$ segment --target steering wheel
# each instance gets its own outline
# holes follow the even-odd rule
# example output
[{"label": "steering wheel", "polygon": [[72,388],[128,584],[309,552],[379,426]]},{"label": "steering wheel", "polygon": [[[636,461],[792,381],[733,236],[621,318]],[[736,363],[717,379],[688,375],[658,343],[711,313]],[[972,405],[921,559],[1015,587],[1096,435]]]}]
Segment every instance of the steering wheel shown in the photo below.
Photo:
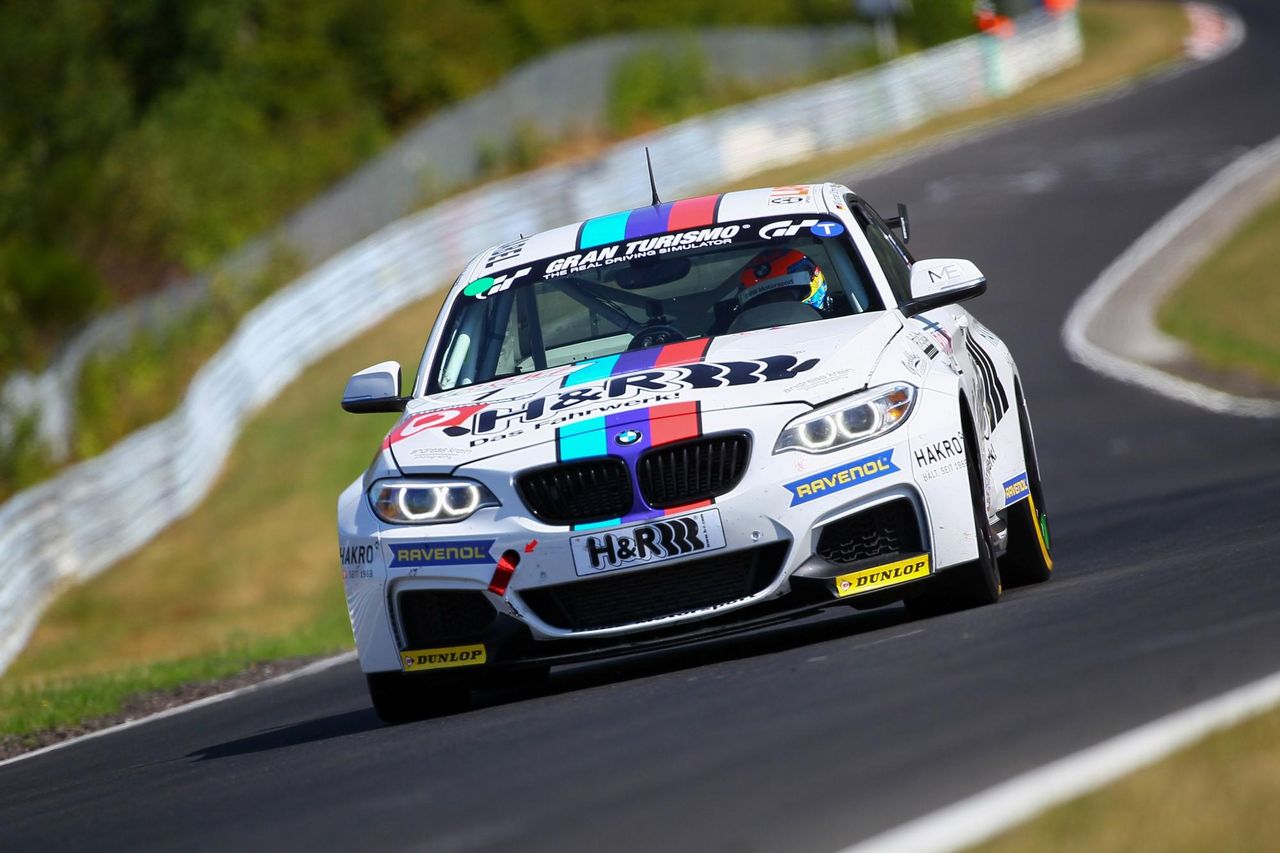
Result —
[{"label": "steering wheel", "polygon": [[659,322],[646,325],[637,330],[633,339],[627,347],[628,351],[639,350],[685,340],[687,336],[674,326],[666,322]]}]

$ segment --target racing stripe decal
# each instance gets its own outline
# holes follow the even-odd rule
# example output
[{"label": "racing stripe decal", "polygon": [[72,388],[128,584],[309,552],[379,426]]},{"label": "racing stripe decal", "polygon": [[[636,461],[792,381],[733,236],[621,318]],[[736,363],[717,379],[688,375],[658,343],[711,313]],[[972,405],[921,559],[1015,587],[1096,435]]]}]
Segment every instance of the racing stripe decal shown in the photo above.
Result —
[{"label": "racing stripe decal", "polygon": [[649,412],[649,431],[653,446],[657,446],[699,436],[701,432],[700,415],[697,402],[671,403],[653,407]]},{"label": "racing stripe decal", "polygon": [[665,367],[702,361],[711,343],[711,338],[700,338],[665,345],[661,349],[653,367]]},{"label": "racing stripe decal", "polygon": [[625,240],[638,239],[669,232],[709,226],[714,224],[723,194],[717,194],[618,212],[584,221],[579,231],[577,245],[578,250],[585,250]]},{"label": "racing stripe decal", "polygon": [[[653,447],[700,436],[702,432],[700,410],[696,401],[657,405],[646,410],[618,412],[566,424],[556,430],[557,459],[562,462],[611,455],[623,458],[632,475],[633,511],[619,518],[572,526],[576,530],[595,529],[671,515],[711,505],[711,500],[663,510],[651,508],[643,501],[635,475],[639,457]],[[638,440],[629,445],[612,444],[610,439],[623,430],[635,430],[640,434]]]},{"label": "racing stripe decal", "polygon": [[615,366],[621,355],[614,355],[591,361],[567,374],[560,385],[565,388],[607,378],[613,374]]},{"label": "racing stripe decal", "polygon": [[641,350],[624,352],[616,355],[594,360],[568,373],[562,381],[561,387],[565,388],[615,376],[648,370],[657,367],[667,367],[702,361],[711,343],[710,338],[701,338]]},{"label": "racing stripe decal", "polygon": [[591,457],[607,455],[608,449],[605,430],[605,418],[597,417],[569,423],[557,429],[557,454],[559,461],[569,461]]},{"label": "racing stripe decal", "polygon": [[965,342],[966,349],[973,360],[978,371],[986,401],[987,409],[990,414],[990,425],[993,429],[1008,411],[1008,399],[994,364],[987,353],[974,339],[972,335],[967,335]]},{"label": "racing stripe decal", "polygon": [[677,201],[672,206],[667,224],[667,230],[675,231],[714,225],[716,212],[721,196],[718,194]]},{"label": "racing stripe decal", "polygon": [[627,221],[630,216],[631,211],[623,211],[585,221],[580,234],[580,249],[586,249],[621,241],[625,238]]},{"label": "racing stripe decal", "polygon": [[640,208],[631,211],[626,223],[625,232],[625,238],[629,240],[642,238],[662,233],[668,231],[668,218],[674,203],[665,203],[655,206]]}]

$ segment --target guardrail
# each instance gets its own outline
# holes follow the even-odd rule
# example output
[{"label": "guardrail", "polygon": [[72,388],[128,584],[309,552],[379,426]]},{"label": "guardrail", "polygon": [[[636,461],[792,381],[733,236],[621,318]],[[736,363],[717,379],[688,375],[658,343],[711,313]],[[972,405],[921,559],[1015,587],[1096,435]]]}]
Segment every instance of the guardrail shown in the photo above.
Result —
[{"label": "guardrail", "polygon": [[508,238],[633,205],[646,197],[642,148],[650,147],[665,196],[677,197],[917,124],[929,118],[1004,95],[1080,59],[1082,42],[1075,14],[1054,18],[1036,12],[1020,19],[1017,36],[1002,40],[976,35],[860,73],[709,114],[615,146],[595,160],[539,170],[466,193],[389,226],[308,273],[249,313],[226,345],[199,370],[179,408],[169,418],[135,432],[108,451],[10,499],[0,509],[0,672],[22,648],[45,605],[66,585],[90,578],[149,541],[169,524],[194,510],[210,489],[244,422],[306,367],[391,314],[447,283],[423,275],[424,271],[459,270],[475,252]]}]

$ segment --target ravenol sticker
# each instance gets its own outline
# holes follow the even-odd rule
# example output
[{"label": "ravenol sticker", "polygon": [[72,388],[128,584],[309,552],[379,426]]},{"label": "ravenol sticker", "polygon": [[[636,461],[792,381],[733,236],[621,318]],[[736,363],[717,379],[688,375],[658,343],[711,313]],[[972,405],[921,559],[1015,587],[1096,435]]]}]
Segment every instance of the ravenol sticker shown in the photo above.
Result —
[{"label": "ravenol sticker", "polygon": [[391,568],[419,566],[440,566],[478,564],[493,562],[489,552],[496,540],[486,540],[414,542],[396,543],[390,544],[392,555]]},{"label": "ravenol sticker", "polygon": [[836,578],[836,588],[839,596],[844,597],[896,585],[930,575],[930,564],[928,555],[920,556],[846,574]]},{"label": "ravenol sticker", "polygon": [[475,645],[404,651],[400,653],[402,668],[405,672],[479,665],[487,663],[486,647],[482,644]]},{"label": "ravenol sticker", "polygon": [[901,470],[893,461],[894,449],[886,451],[859,459],[784,485],[793,495],[790,505],[795,506],[853,486]]},{"label": "ravenol sticker", "polygon": [[1007,481],[1003,484],[1006,507],[1018,502],[1024,499],[1030,495],[1028,477],[1025,472]]}]

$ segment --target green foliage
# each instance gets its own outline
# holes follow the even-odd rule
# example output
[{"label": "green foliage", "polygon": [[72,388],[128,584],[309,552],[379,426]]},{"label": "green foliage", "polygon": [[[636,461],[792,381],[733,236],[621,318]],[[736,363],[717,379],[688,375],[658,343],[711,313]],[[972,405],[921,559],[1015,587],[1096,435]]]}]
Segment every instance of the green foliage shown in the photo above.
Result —
[{"label": "green foliage", "polygon": [[607,109],[607,120],[610,128],[619,133],[625,133],[642,124],[663,124],[673,122],[704,109],[714,96],[706,61],[694,45],[685,45],[678,51],[650,50],[637,52],[619,62],[613,72]]},{"label": "green foliage", "polygon": [[[87,4],[74,0],[16,0],[0,5],[0,254],[0,318],[7,332],[0,344],[0,375],[16,363],[27,363],[74,324],[109,300],[160,286],[174,274],[201,269],[379,150],[407,121],[480,91],[520,62],[584,37],[642,27],[725,24],[803,24],[850,18],[851,10],[843,0],[771,0],[730,7],[713,0],[659,0],[642,4],[581,4],[574,0],[188,0],[112,0]],[[535,160],[542,143],[519,134],[499,159],[519,165]]]},{"label": "green foliage", "polygon": [[98,278],[79,258],[63,246],[15,240],[0,246],[0,330],[0,376],[9,366],[37,362],[39,354],[48,343],[46,339],[63,331],[84,319],[89,313],[103,305],[107,298]]},{"label": "green foliage", "polygon": [[0,502],[12,494],[49,476],[52,468],[47,451],[38,434],[35,415],[13,413],[0,409],[0,422],[10,423],[10,433],[0,440]]},{"label": "green foliage", "polygon": [[911,12],[905,21],[905,29],[908,36],[922,47],[928,47],[976,33],[973,0],[918,0],[913,3]]},{"label": "green foliage", "polygon": [[191,378],[203,363],[222,346],[241,317],[256,304],[298,274],[302,268],[301,257],[285,247],[277,246],[265,268],[246,281],[218,275],[212,282],[207,300],[156,328],[141,331],[123,349],[99,354],[87,360],[82,370],[77,391],[77,418],[72,450],[78,458],[88,458],[99,453],[135,429],[165,417],[181,399]]}]

